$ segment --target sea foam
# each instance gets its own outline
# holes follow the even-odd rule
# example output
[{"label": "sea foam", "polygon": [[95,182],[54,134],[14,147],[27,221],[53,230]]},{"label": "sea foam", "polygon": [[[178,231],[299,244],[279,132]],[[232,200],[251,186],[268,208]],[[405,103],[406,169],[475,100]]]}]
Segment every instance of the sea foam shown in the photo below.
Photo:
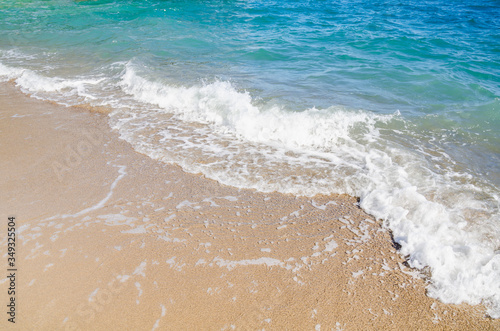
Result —
[{"label": "sea foam", "polygon": [[[292,112],[275,105],[256,105],[249,93],[236,90],[229,82],[216,82],[187,87],[170,85],[148,80],[138,75],[130,63],[125,68],[120,85],[124,91],[139,101],[159,106],[159,113],[166,112],[186,123],[192,122],[205,125],[181,129],[191,131],[194,136],[181,138],[175,133],[180,128],[170,123],[157,129],[165,144],[146,143],[143,135],[138,142],[125,133],[131,126],[114,125],[131,143],[154,158],[181,163],[187,171],[204,173],[208,177],[230,185],[311,196],[318,193],[347,193],[361,198],[360,205],[365,211],[383,220],[401,247],[401,254],[408,255],[410,266],[419,269],[430,268],[432,278],[428,294],[449,303],[487,304],[491,317],[500,318],[500,255],[498,249],[499,199],[494,188],[472,180],[470,174],[459,172],[442,160],[441,170],[431,164],[423,152],[390,138],[391,131],[387,128],[395,121],[403,121],[398,114],[382,115],[336,107],[321,110],[313,108],[298,112]],[[143,116],[140,121],[149,129],[156,124],[153,117]],[[187,152],[181,153],[167,143],[174,139]],[[213,162],[197,163],[193,160],[202,156],[213,158]],[[136,121],[134,130],[142,131]]]},{"label": "sea foam", "polygon": [[[138,74],[137,66],[131,62],[117,65],[122,72],[110,77],[77,77],[70,79],[47,77],[33,70],[10,67],[0,64],[0,81],[13,81],[24,91],[38,97],[74,104],[90,101],[113,106],[115,111],[110,114],[110,125],[138,151],[161,161],[179,164],[188,172],[199,173],[225,184],[243,188],[251,188],[266,192],[276,191],[308,196],[317,194],[344,193],[360,197],[360,206],[367,212],[382,220],[392,233],[411,266],[421,270],[427,267],[432,274],[428,294],[445,302],[454,303],[486,304],[490,316],[500,318],[499,194],[497,188],[477,180],[467,172],[458,170],[444,158],[427,152],[423,146],[414,146],[404,119],[396,112],[391,115],[379,115],[366,111],[334,106],[324,109],[311,108],[300,111],[289,111],[286,106],[257,101],[247,92],[236,89],[232,83],[219,80],[187,86],[169,84],[160,78],[146,78]],[[109,94],[98,94],[107,89]]]}]

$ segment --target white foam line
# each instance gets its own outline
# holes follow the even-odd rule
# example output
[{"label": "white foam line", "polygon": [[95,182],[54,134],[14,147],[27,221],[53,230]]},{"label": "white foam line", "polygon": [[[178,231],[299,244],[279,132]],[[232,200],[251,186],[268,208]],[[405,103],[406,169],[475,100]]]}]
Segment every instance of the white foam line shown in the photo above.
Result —
[{"label": "white foam line", "polygon": [[90,302],[94,301],[94,298],[97,293],[99,290],[99,288],[96,288],[89,296],[88,301]]},{"label": "white foam line", "polygon": [[75,214],[71,215],[63,215],[62,219],[63,218],[67,218],[65,216],[77,217],[87,213],[94,210],[102,208],[105,204],[111,197],[113,193],[113,191],[119,181],[127,174],[125,170],[126,170],[126,166],[122,165],[123,166],[119,166],[119,172],[120,174],[111,185],[110,190],[105,198],[100,201],[100,202],[93,206],[83,210]]},{"label": "white foam line", "polygon": [[158,319],[156,321],[152,329],[153,330],[157,329],[159,326],[160,321],[162,317],[164,317],[166,313],[166,309],[164,305],[162,303],[160,306],[162,310],[161,315],[162,316]]},{"label": "white foam line", "polygon": [[237,261],[224,260],[219,257],[215,257],[214,262],[220,267],[227,267],[228,270],[233,270],[236,266],[259,265],[265,265],[268,267],[277,266],[281,267],[285,267],[285,264],[279,260],[272,258],[266,257],[262,257],[257,259],[253,259]]},{"label": "white foam line", "polygon": [[99,202],[93,206],[87,208],[77,213],[73,214],[70,214],[58,215],[42,220],[45,221],[50,220],[58,218],[64,219],[70,217],[75,218],[97,209],[99,209],[105,206],[106,202],[110,199],[113,194],[113,191],[116,186],[121,179],[127,174],[125,170],[126,170],[126,166],[122,165],[118,166],[119,168],[119,175],[114,181],[111,185],[110,190],[104,199],[103,199]]}]

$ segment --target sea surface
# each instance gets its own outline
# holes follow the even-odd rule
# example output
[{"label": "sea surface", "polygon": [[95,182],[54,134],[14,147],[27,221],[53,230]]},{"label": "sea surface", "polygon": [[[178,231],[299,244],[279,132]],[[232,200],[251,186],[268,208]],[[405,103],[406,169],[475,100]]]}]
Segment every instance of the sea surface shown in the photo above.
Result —
[{"label": "sea surface", "polygon": [[68,105],[85,105],[109,110],[109,124],[138,151],[156,159],[182,166],[185,171],[202,174],[221,183],[238,187],[311,196],[316,194],[345,193],[359,197],[362,209],[385,222],[411,266],[429,275],[428,295],[448,303],[486,304],[489,316],[500,319],[500,1],[423,0],[259,1],[167,1],[153,0],[89,1],[49,0],[41,1],[0,0],[0,81],[10,81],[32,97]]}]

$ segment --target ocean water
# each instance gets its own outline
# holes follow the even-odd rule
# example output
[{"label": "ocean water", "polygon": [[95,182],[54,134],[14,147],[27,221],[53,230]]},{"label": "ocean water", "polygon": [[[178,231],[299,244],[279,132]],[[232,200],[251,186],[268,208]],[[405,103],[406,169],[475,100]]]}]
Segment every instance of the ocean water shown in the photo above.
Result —
[{"label": "ocean water", "polygon": [[68,105],[89,105],[109,108],[109,125],[138,151],[161,161],[178,164],[187,170],[232,186],[303,195],[345,193],[360,197],[361,208],[384,221],[411,266],[430,274],[428,295],[449,303],[486,304],[490,317],[500,317],[500,1],[474,1],[414,0],[330,1],[168,1],[164,0],[78,1],[61,0],[29,1],[0,1],[0,81],[10,81],[32,97]]}]

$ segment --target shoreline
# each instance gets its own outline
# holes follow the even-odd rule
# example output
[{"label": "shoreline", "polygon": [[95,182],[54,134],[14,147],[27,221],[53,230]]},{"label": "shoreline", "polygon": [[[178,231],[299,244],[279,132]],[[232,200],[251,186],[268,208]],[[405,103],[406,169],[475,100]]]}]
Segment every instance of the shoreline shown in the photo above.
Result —
[{"label": "shoreline", "polygon": [[[404,260],[393,247],[388,231],[358,207],[356,198],[345,195],[316,196],[312,198],[226,187],[202,176],[185,173],[179,166],[161,163],[136,152],[109,127],[105,115],[79,107],[65,107],[29,98],[9,84],[1,83],[0,91],[2,105],[0,127],[3,179],[0,188],[5,194],[2,200],[2,220],[13,214],[18,221],[19,306],[16,325],[30,329],[97,330],[130,328],[139,330],[164,329],[247,329],[251,328],[282,329],[499,329],[500,321],[486,318],[483,306],[449,305],[425,296],[425,281],[404,265]],[[7,278],[0,280],[0,293],[7,293]],[[1,246],[6,253],[6,231],[0,234]],[[9,326],[4,316],[0,324]]]}]

